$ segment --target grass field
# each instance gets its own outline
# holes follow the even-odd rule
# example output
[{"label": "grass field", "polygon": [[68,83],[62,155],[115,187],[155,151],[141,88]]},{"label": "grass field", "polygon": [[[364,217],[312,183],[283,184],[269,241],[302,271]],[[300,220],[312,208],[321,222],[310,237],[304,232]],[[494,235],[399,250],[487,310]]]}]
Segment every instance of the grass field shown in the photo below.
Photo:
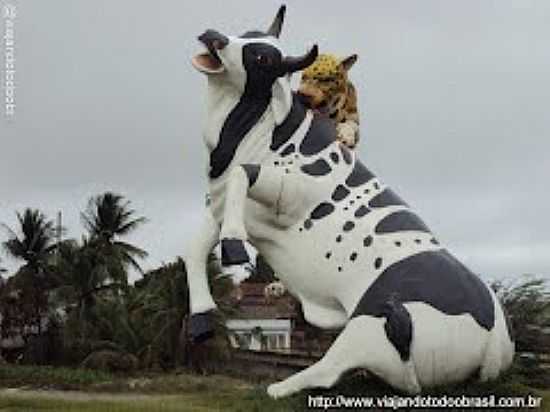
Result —
[{"label": "grass field", "polygon": [[[250,412],[303,411],[307,410],[307,394],[301,394],[288,399],[276,401],[269,398],[265,392],[265,385],[254,385],[242,380],[219,375],[201,376],[183,373],[179,374],[169,374],[135,378],[117,378],[107,374],[95,374],[89,371],[40,368],[23,368],[17,367],[8,372],[5,368],[0,367],[0,387],[5,388],[18,386],[18,389],[0,389],[0,412],[14,411],[89,412],[103,411],[124,412],[129,411],[146,412],[163,411],[167,412],[178,411],[237,411]],[[514,376],[507,376],[496,382],[481,385],[477,383],[464,384],[430,390],[430,395],[440,395],[445,394],[454,396],[465,394],[471,396],[493,394],[497,396],[518,396],[530,394],[544,397],[542,411],[550,411],[550,391],[542,392],[518,383]],[[311,394],[373,396],[393,395],[391,389],[378,382],[356,377],[346,379],[343,383],[329,391],[312,391]],[[20,383],[32,376],[38,384],[20,386],[13,383]],[[59,383],[64,383],[60,388],[71,387],[78,390],[59,390]],[[45,386],[46,376],[50,378],[50,384]]]}]

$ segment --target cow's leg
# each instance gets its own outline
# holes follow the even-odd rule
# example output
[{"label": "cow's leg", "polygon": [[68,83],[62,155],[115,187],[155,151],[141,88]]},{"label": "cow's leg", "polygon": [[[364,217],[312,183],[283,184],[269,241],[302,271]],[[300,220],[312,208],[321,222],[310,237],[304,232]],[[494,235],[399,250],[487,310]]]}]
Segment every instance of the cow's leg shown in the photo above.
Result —
[{"label": "cow's leg", "polygon": [[307,388],[318,387],[328,388],[333,386],[339,379],[344,372],[359,368],[365,368],[377,375],[395,387],[410,393],[418,393],[420,389],[416,376],[412,360],[403,361],[398,352],[387,338],[384,327],[385,319],[368,316],[361,316],[351,320],[321,360],[302,371],[278,383],[273,384],[268,387],[268,394],[274,398],[285,397]]},{"label": "cow's leg", "polygon": [[222,261],[222,266],[233,266],[246,264],[250,261],[250,257],[246,250],[244,243],[248,237],[245,225],[245,207],[248,197],[272,210],[274,218],[277,218],[280,226],[288,225],[292,220],[292,213],[296,212],[295,208],[303,197],[304,190],[302,178],[296,174],[290,174],[281,168],[277,168],[255,165],[244,165],[232,169],[226,187],[224,216],[220,234],[221,243]]},{"label": "cow's leg", "polygon": [[191,314],[190,323],[190,332],[191,336],[194,341],[200,341],[205,339],[212,335],[213,330],[210,324],[207,312],[216,308],[216,305],[212,297],[208,283],[206,265],[209,254],[218,241],[219,235],[219,227],[208,209],[205,221],[201,227],[198,236],[194,239],[189,248],[185,259],[189,289],[190,307]]},{"label": "cow's leg", "polygon": [[299,299],[304,313],[304,317],[307,322],[322,329],[334,329],[343,328],[346,324],[348,320],[347,314],[342,306],[336,301],[332,302],[332,305],[327,304],[323,306],[301,296]]}]

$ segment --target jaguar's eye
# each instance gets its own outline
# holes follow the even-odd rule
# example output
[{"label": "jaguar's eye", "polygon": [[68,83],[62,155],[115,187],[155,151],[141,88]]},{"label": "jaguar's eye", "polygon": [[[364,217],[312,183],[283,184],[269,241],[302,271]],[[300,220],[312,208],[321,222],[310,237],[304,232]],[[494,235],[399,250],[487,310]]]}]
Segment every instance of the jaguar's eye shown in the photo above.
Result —
[{"label": "jaguar's eye", "polygon": [[270,65],[271,63],[271,58],[270,58],[267,56],[261,54],[256,56],[256,62],[261,65]]}]

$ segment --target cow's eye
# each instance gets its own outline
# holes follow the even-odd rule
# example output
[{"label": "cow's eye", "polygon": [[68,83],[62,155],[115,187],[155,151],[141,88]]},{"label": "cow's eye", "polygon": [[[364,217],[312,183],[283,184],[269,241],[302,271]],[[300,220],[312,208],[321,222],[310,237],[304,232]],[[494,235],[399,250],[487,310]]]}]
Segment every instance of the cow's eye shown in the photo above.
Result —
[{"label": "cow's eye", "polygon": [[272,63],[272,59],[266,55],[260,54],[256,56],[256,62],[260,65],[269,65]]}]

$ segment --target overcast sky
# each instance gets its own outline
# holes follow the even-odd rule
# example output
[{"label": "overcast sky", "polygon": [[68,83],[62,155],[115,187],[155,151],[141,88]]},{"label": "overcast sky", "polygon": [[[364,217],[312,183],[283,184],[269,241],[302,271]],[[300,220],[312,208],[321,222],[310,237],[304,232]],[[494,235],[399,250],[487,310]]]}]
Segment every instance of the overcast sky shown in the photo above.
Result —
[{"label": "overcast sky", "polygon": [[[414,207],[442,241],[473,270],[488,277],[508,277],[530,272],[550,277],[550,225],[548,180],[550,176],[550,45],[550,2],[544,1],[340,1],[289,1],[282,41],[289,53],[301,53],[315,41],[323,52],[360,55],[350,75],[358,90],[362,127],[361,155],[369,167]],[[204,204],[206,155],[200,134],[205,121],[205,78],[190,66],[190,57],[200,49],[195,36],[210,27],[231,35],[255,28],[266,28],[281,2],[275,1],[201,1],[165,0],[155,2],[130,0],[27,0],[10,2],[16,5],[16,116],[9,122],[4,115],[0,121],[0,221],[15,226],[15,210],[35,206],[54,218],[57,210],[62,210],[70,237],[80,237],[82,230],[79,214],[90,196],[109,189],[124,194],[150,222],[128,239],[150,251],[144,266],[148,269],[183,253],[197,229]]]}]

